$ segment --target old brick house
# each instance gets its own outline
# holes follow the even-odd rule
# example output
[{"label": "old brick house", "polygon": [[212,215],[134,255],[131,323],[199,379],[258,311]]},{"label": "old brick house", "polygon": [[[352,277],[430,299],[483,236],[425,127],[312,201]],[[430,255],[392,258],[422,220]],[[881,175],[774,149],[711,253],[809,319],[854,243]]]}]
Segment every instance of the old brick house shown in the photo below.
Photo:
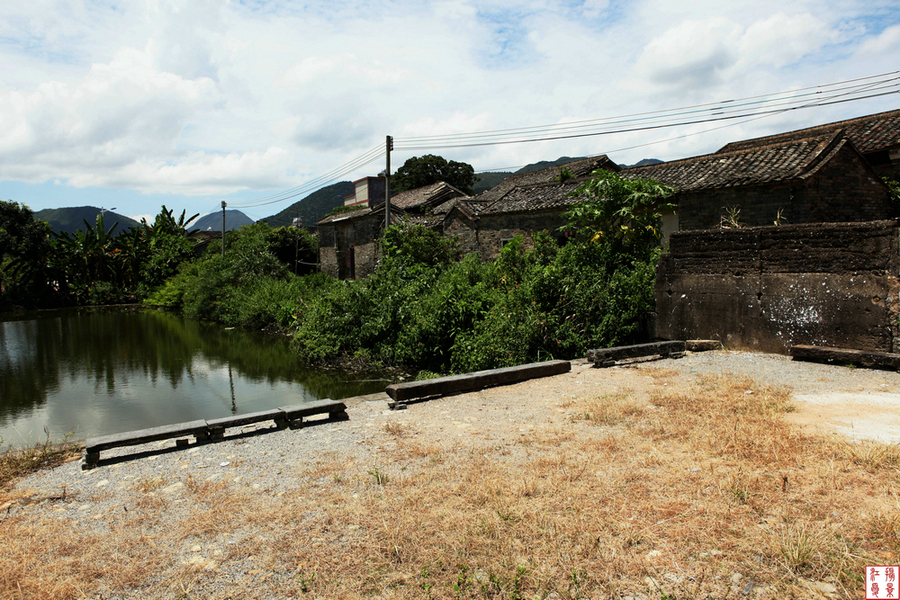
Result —
[{"label": "old brick house", "polygon": [[[353,211],[326,217],[318,222],[319,242],[319,258],[321,271],[340,279],[350,279],[367,276],[373,272],[377,263],[378,253],[377,240],[384,226],[385,215],[383,178],[364,178],[366,189],[380,191],[380,195],[364,195],[359,192],[353,197],[353,205],[361,207]],[[398,193],[391,197],[391,223],[401,218],[408,218],[429,226],[440,226],[440,217],[431,215],[434,209],[455,199],[468,197],[461,191],[443,181],[431,185]]]},{"label": "old brick house", "polygon": [[676,188],[677,226],[668,229],[691,230],[717,228],[731,211],[739,210],[738,219],[741,225],[753,226],[771,225],[776,222],[799,223],[867,221],[892,218],[896,215],[886,185],[843,129],[829,131],[822,127],[815,135],[804,137],[789,135],[761,139],[759,144],[741,143],[730,145],[713,154],[623,170],[622,175],[631,178],[651,178]]},{"label": "old brick house", "polygon": [[879,176],[886,176],[900,181],[900,110],[894,110],[775,135],[765,137],[730,143],[717,152],[721,154],[757,147],[786,143],[797,139],[826,136],[843,130],[845,138],[849,139]]},{"label": "old brick house", "polygon": [[[445,235],[456,236],[464,253],[478,252],[484,261],[496,258],[505,243],[517,236],[523,236],[526,248],[531,245],[533,232],[545,230],[557,236],[559,228],[567,224],[563,214],[570,204],[578,200],[568,195],[595,170],[602,169],[618,172],[620,168],[606,156],[602,155],[572,162],[560,167],[556,166],[528,173],[510,176],[499,185],[470,200],[458,202],[447,210],[443,220],[442,229]],[[560,172],[566,173],[565,180],[561,181]]]},{"label": "old brick house", "polygon": [[[626,176],[653,177],[676,187],[681,232],[672,234],[668,250],[658,264],[655,290],[659,336],[671,339],[716,338],[726,345],[783,353],[796,343],[895,352],[900,351],[897,213],[880,176],[896,177],[900,144],[900,110],[818,127],[726,145],[715,154],[627,171]],[[740,222],[754,227],[717,229],[723,207],[740,207]],[[774,226],[779,211],[791,224]]]},{"label": "old brick house", "polygon": [[[565,178],[559,166],[508,177],[497,186],[471,199],[448,184],[436,184],[391,197],[392,215],[409,218],[457,238],[464,253],[477,252],[485,261],[496,257],[505,243],[520,234],[530,247],[533,232],[544,230],[556,235],[565,222],[562,215],[577,199],[568,195],[597,168],[621,173],[625,177],[655,179],[676,188],[677,213],[664,218],[663,232],[667,239],[672,231],[717,228],[730,210],[739,210],[738,219],[743,226],[760,226],[781,223],[857,222],[896,218],[897,214],[880,176],[896,175],[900,161],[900,110],[729,144],[713,154],[623,170],[605,155],[578,160],[565,165]],[[341,278],[365,276],[373,270],[377,260],[375,241],[384,223],[383,178],[365,178],[357,182],[357,191],[347,202],[365,207],[360,210],[323,219],[319,224],[321,270]]]}]

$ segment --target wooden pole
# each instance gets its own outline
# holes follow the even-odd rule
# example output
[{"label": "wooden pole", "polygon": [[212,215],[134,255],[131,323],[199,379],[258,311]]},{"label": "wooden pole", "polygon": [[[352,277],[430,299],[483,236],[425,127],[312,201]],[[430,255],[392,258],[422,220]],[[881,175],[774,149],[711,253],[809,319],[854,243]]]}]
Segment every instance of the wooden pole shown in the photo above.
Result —
[{"label": "wooden pole", "polygon": [[222,200],[221,204],[222,208],[222,256],[224,259],[225,253],[225,231],[226,215],[225,211],[226,207],[226,202]]},{"label": "wooden pole", "polygon": [[390,162],[391,156],[391,152],[393,148],[393,140],[391,136],[386,136],[386,167],[385,174],[386,178],[385,187],[385,230],[390,226],[390,180],[391,166]]}]

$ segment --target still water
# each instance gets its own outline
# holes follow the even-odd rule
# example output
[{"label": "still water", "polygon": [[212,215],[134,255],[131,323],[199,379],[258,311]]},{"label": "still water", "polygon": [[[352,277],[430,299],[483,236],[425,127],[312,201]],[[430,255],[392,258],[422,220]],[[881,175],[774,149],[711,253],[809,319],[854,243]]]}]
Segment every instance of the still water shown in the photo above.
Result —
[{"label": "still water", "polygon": [[194,321],[167,312],[103,308],[44,312],[21,316],[0,315],[0,436],[3,446],[20,446],[46,440],[45,426],[54,442],[69,434],[78,439],[198,419],[209,419],[263,410],[325,398],[337,399],[381,391],[391,382],[372,375],[354,376],[345,373],[302,368],[285,338]]}]

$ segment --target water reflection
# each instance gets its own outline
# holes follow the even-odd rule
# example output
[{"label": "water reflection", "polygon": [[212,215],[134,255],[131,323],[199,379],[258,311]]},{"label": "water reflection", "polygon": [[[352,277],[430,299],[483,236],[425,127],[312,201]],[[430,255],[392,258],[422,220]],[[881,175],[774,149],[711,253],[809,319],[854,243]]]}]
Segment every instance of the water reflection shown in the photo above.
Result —
[{"label": "water reflection", "polygon": [[43,440],[45,424],[55,440],[70,431],[79,438],[203,418],[214,418],[328,397],[339,398],[381,391],[387,381],[350,382],[348,374],[302,369],[285,339],[194,321],[167,312],[114,309],[93,309],[43,312],[0,321],[0,433],[3,443],[22,444]]}]

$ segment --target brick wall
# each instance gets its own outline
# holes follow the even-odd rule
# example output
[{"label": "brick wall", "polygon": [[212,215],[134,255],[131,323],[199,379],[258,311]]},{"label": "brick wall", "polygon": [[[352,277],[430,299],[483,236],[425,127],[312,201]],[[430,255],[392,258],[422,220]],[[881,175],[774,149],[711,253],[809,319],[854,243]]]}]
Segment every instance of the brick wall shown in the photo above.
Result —
[{"label": "brick wall", "polygon": [[897,214],[888,197],[886,188],[881,184],[876,175],[850,147],[844,146],[814,175],[806,179],[772,185],[740,186],[718,190],[677,194],[680,229],[685,230],[709,229],[719,227],[721,216],[725,214],[727,208],[740,207],[739,222],[745,226],[767,226],[773,224],[779,211],[787,223],[870,221],[895,218]]},{"label": "brick wall", "polygon": [[684,231],[671,235],[669,252],[663,255],[658,265],[655,292],[658,316],[657,335],[664,339],[719,339],[725,346],[783,353],[792,345],[807,344],[880,351],[897,351],[898,329],[898,233],[896,220],[871,222],[792,225],[724,230]]}]

